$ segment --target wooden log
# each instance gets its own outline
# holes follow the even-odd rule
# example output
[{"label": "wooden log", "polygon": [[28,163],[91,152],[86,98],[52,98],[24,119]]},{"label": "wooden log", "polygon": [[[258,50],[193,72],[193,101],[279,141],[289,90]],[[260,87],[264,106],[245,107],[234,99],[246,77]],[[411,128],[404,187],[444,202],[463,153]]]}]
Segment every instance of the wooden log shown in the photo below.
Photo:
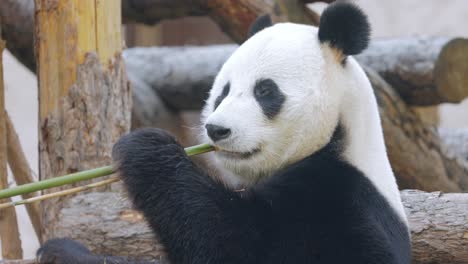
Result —
[{"label": "wooden log", "polygon": [[374,71],[366,67],[366,72],[371,82],[374,89],[379,107],[388,155],[393,169],[397,177],[398,184],[401,189],[406,189],[410,188],[428,191],[435,191],[442,190],[448,192],[456,192],[468,190],[468,167],[448,155],[434,127],[428,126],[420,120],[419,116],[407,106],[391,86],[387,83]]},{"label": "wooden log", "polygon": [[412,255],[414,264],[464,264],[468,263],[468,233],[466,227],[468,220],[468,194],[464,193],[446,193],[437,192],[429,193],[413,190],[401,191],[402,198],[409,220],[412,236]]},{"label": "wooden log", "polygon": [[[22,250],[20,237],[17,220],[16,212],[14,208],[11,208],[0,212],[0,235],[3,257],[7,259],[22,259]],[[3,51],[5,47],[5,42],[0,39],[0,189],[9,188],[8,182],[7,165],[8,160],[7,155],[7,131],[6,122],[5,99],[3,75]],[[2,203],[11,201],[11,199],[4,199],[0,201]]]},{"label": "wooden log", "polygon": [[439,55],[434,68],[434,75],[435,83],[440,94],[444,96],[445,102],[458,103],[464,98],[468,97],[468,39],[457,38],[448,42],[442,49]]},{"label": "wooden log", "polygon": [[[6,113],[7,143],[7,150],[8,162],[11,170],[14,176],[15,181],[19,185],[30,183],[35,181],[32,171],[27,161],[26,157],[24,153],[18,136],[9,115]],[[40,216],[40,210],[38,204],[27,204],[26,208],[32,224],[38,238],[41,238],[40,234],[42,226]],[[37,195],[37,193],[30,193],[22,196],[25,199],[30,198]]]},{"label": "wooden log", "polygon": [[388,83],[394,87],[406,103],[414,105],[434,105],[444,102],[445,95],[443,93],[443,89],[439,92],[434,81],[433,72],[436,60],[443,46],[449,40],[446,38],[422,38],[400,38],[377,41],[373,41],[363,54],[356,56],[358,61],[379,73]]},{"label": "wooden log", "polygon": [[[88,246],[94,253],[101,254],[131,256],[145,256],[156,259],[164,255],[164,249],[157,241],[144,220],[141,214],[132,210],[127,198],[123,194],[109,193],[97,193],[81,194],[69,200],[61,212],[60,231],[57,235],[63,237],[73,237]],[[468,220],[468,194],[443,194],[438,192],[430,193],[412,190],[401,191],[403,201],[409,221],[412,234],[414,264],[455,264],[468,263],[468,243],[466,229],[466,224]]]},{"label": "wooden log", "polygon": [[[39,133],[40,155],[40,178],[43,179],[110,164],[112,146],[120,136],[129,130],[130,122],[131,91],[121,56],[120,1],[36,0],[36,41],[40,94],[40,129]],[[42,202],[43,238],[55,237],[57,216],[64,198]]]},{"label": "wooden log", "polygon": [[238,47],[235,45],[215,45],[217,46],[194,47],[136,48],[128,49],[124,51],[124,56],[129,76],[133,82],[143,82],[135,85],[135,94],[146,89],[142,86],[148,84],[154,91],[170,108],[182,110],[198,110],[202,107],[217,73],[226,60],[234,51]]}]

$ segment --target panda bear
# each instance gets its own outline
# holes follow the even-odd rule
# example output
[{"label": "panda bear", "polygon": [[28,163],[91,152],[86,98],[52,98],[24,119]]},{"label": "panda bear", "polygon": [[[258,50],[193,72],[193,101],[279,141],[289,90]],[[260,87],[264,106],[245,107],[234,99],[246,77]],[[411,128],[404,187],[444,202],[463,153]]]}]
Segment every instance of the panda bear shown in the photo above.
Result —
[{"label": "panda bear", "polygon": [[[351,56],[359,53],[368,46],[370,30],[367,18],[359,8],[352,4],[339,2],[328,6],[323,13],[319,27],[287,23],[272,25],[268,16],[260,17],[251,28],[251,37],[236,50],[223,66],[215,80],[203,112],[204,140],[213,144],[217,150],[213,155],[216,162],[236,177],[235,182],[228,178],[221,180],[211,177],[193,163],[172,135],[158,129],[141,129],[122,137],[114,147],[113,156],[130,197],[135,207],[142,211],[150,226],[158,235],[167,252],[170,263],[217,264],[261,263],[328,264],[410,264],[410,239],[407,222],[397,186],[386,152],[375,96],[364,71]],[[40,263],[151,263],[116,257],[94,255],[79,243],[64,238],[48,241],[38,252]]]}]

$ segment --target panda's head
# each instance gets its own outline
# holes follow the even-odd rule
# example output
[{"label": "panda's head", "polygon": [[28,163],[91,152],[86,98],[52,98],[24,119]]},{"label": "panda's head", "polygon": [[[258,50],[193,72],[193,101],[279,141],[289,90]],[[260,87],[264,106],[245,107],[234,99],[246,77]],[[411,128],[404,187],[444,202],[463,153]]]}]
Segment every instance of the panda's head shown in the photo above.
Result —
[{"label": "panda's head", "polygon": [[323,13],[319,28],[311,26],[288,23],[283,23],[272,26],[268,16],[260,17],[251,28],[251,37],[236,50],[223,66],[215,80],[208,100],[203,112],[203,122],[206,140],[214,144],[220,150],[214,153],[216,160],[229,170],[249,181],[255,181],[283,167],[310,155],[325,145],[330,139],[339,121],[344,90],[352,84],[353,80],[347,70],[347,56],[360,53],[367,46],[369,38],[369,26],[366,16],[355,5],[343,3],[331,4]]}]

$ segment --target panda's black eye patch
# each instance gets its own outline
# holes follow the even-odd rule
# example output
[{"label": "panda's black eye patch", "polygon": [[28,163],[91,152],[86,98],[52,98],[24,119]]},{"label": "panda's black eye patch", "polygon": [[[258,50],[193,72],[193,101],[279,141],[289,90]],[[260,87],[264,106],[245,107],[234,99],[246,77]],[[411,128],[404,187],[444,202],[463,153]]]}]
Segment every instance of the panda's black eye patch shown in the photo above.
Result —
[{"label": "panda's black eye patch", "polygon": [[229,94],[230,88],[230,83],[227,83],[224,87],[221,94],[216,98],[214,105],[214,109],[213,111],[217,110],[216,109],[227,96]]},{"label": "panda's black eye patch", "polygon": [[257,101],[262,109],[263,113],[270,119],[272,119],[279,113],[284,102],[286,98],[284,94],[280,90],[277,84],[273,80],[269,79],[261,79],[256,82],[254,89],[254,96]]}]

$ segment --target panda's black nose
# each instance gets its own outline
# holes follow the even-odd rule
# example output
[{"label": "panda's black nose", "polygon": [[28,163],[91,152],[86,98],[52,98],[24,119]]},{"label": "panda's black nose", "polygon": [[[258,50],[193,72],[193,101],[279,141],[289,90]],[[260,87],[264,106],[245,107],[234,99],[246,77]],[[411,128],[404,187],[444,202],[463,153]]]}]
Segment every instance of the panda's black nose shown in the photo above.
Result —
[{"label": "panda's black nose", "polygon": [[205,127],[207,131],[208,135],[213,141],[217,141],[228,138],[231,134],[231,130],[227,128],[221,126],[209,124],[206,124]]}]

